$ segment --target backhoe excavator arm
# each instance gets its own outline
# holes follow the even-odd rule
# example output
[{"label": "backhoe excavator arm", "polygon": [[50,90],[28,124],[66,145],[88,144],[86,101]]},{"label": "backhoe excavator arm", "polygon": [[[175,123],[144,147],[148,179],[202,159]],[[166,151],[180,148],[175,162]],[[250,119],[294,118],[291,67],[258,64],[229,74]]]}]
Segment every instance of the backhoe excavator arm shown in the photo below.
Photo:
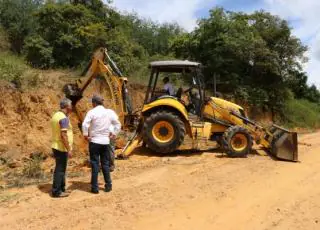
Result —
[{"label": "backhoe excavator arm", "polygon": [[[120,121],[124,129],[132,129],[133,123],[133,118],[131,102],[129,98],[127,86],[127,78],[124,77],[116,65],[112,60],[108,54],[106,48],[98,48],[94,53],[90,62],[87,66],[82,75],[84,77],[80,79],[74,84],[68,84],[64,86],[64,92],[67,98],[71,99],[76,112],[77,112],[76,107],[77,102],[83,97],[83,94],[94,78],[98,76],[102,76],[106,81],[108,87],[106,89],[110,94],[113,109],[114,109],[119,116]],[[82,117],[78,115],[81,123]],[[106,59],[107,63],[104,63]]]}]

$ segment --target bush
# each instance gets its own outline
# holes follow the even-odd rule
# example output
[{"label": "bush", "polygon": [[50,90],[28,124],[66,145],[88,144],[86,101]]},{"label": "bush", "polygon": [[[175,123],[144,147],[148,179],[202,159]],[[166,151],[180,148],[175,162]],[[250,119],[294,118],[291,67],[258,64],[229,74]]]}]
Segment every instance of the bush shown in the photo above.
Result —
[{"label": "bush", "polygon": [[286,102],[284,110],[284,114],[286,121],[285,120],[287,126],[292,127],[300,127],[311,128],[315,129],[320,127],[320,105],[311,102],[306,100],[302,100],[292,99]]},{"label": "bush", "polygon": [[38,179],[43,177],[44,176],[44,172],[41,166],[43,159],[40,157],[35,157],[31,159],[30,159],[28,163],[24,166],[23,171],[23,176],[29,178],[33,178]]},{"label": "bush", "polygon": [[0,80],[3,80],[13,82],[17,84],[19,84],[20,81],[21,83],[21,77],[23,73],[27,70],[28,70],[28,66],[24,63],[23,59],[20,58],[9,53],[0,53]]},{"label": "bush", "polygon": [[26,56],[27,61],[34,67],[41,68],[43,69],[48,68],[52,66],[54,62],[52,55],[52,48],[48,42],[44,40],[41,36],[37,35],[36,36],[28,37],[25,44],[24,48],[24,52]]}]

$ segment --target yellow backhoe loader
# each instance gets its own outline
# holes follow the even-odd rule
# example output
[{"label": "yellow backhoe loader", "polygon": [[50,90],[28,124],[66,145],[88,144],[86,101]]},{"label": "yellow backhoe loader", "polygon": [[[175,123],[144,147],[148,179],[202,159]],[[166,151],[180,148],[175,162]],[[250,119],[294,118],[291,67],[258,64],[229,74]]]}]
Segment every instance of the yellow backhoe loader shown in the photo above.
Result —
[{"label": "yellow backhoe loader", "polygon": [[[94,77],[101,74],[105,77],[113,96],[113,101],[121,119],[124,129],[135,129],[133,137],[127,144],[120,155],[124,157],[128,157],[138,145],[143,142],[146,147],[158,153],[170,153],[177,150],[183,143],[187,134],[193,143],[204,140],[215,140],[229,157],[244,157],[252,150],[253,142],[262,145],[270,154],[279,159],[291,161],[298,161],[297,134],[276,125],[269,127],[263,127],[248,119],[243,108],[229,101],[216,97],[206,97],[205,86],[203,82],[201,63],[180,60],[172,61],[159,61],[150,63],[151,73],[142,109],[136,113],[132,112],[128,97],[127,82],[115,64],[108,55],[106,49],[101,48],[96,51],[86,72],[87,78],[82,82],[65,87],[65,93],[75,104],[81,97],[83,92]],[[175,95],[167,95],[160,91],[158,82],[161,77],[166,75],[181,76],[185,82],[189,82],[191,86],[186,90],[180,88]],[[182,99],[182,95],[187,95],[187,101]],[[106,58],[108,63],[103,63]]]}]

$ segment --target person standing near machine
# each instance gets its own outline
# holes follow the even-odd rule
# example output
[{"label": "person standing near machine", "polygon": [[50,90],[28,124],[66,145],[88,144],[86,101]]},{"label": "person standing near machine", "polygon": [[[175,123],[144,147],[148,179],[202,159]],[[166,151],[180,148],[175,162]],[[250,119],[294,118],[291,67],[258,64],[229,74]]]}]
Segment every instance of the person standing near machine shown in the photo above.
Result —
[{"label": "person standing near machine", "polygon": [[110,168],[111,154],[110,139],[114,139],[119,132],[121,128],[121,124],[116,113],[110,109],[106,109],[103,105],[103,98],[97,94],[92,97],[92,104],[93,108],[87,113],[82,125],[83,135],[89,142],[90,161],[92,170],[91,179],[91,192],[96,194],[99,193],[98,181],[99,163],[100,158],[101,166],[105,182],[105,192],[110,192],[112,189],[112,182],[110,174]]},{"label": "person standing near machine", "polygon": [[68,157],[69,159],[72,155],[73,135],[72,126],[68,117],[68,116],[72,111],[72,103],[70,99],[65,98],[60,101],[60,110],[55,113],[52,117],[51,121],[52,135],[52,145],[51,145],[53,153],[53,157],[55,158],[55,163],[56,163],[53,177],[52,196],[55,197],[65,197],[69,196],[69,193],[66,193],[65,186],[65,176],[67,165]]}]

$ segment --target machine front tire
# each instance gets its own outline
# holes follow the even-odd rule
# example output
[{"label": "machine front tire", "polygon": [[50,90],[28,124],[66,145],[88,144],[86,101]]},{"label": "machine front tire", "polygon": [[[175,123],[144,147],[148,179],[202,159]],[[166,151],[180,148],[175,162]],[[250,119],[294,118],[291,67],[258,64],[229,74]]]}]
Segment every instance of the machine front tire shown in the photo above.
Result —
[{"label": "machine front tire", "polygon": [[179,116],[169,111],[158,111],[145,118],[143,129],[143,140],[149,148],[156,152],[166,154],[164,153],[169,153],[174,151],[183,143],[185,134],[185,128],[184,123]]},{"label": "machine front tire", "polygon": [[247,129],[244,128],[240,126],[233,126],[229,128],[224,132],[222,140],[223,140],[223,146],[226,153],[229,157],[245,157],[251,152],[253,144],[253,141],[251,136]]}]

